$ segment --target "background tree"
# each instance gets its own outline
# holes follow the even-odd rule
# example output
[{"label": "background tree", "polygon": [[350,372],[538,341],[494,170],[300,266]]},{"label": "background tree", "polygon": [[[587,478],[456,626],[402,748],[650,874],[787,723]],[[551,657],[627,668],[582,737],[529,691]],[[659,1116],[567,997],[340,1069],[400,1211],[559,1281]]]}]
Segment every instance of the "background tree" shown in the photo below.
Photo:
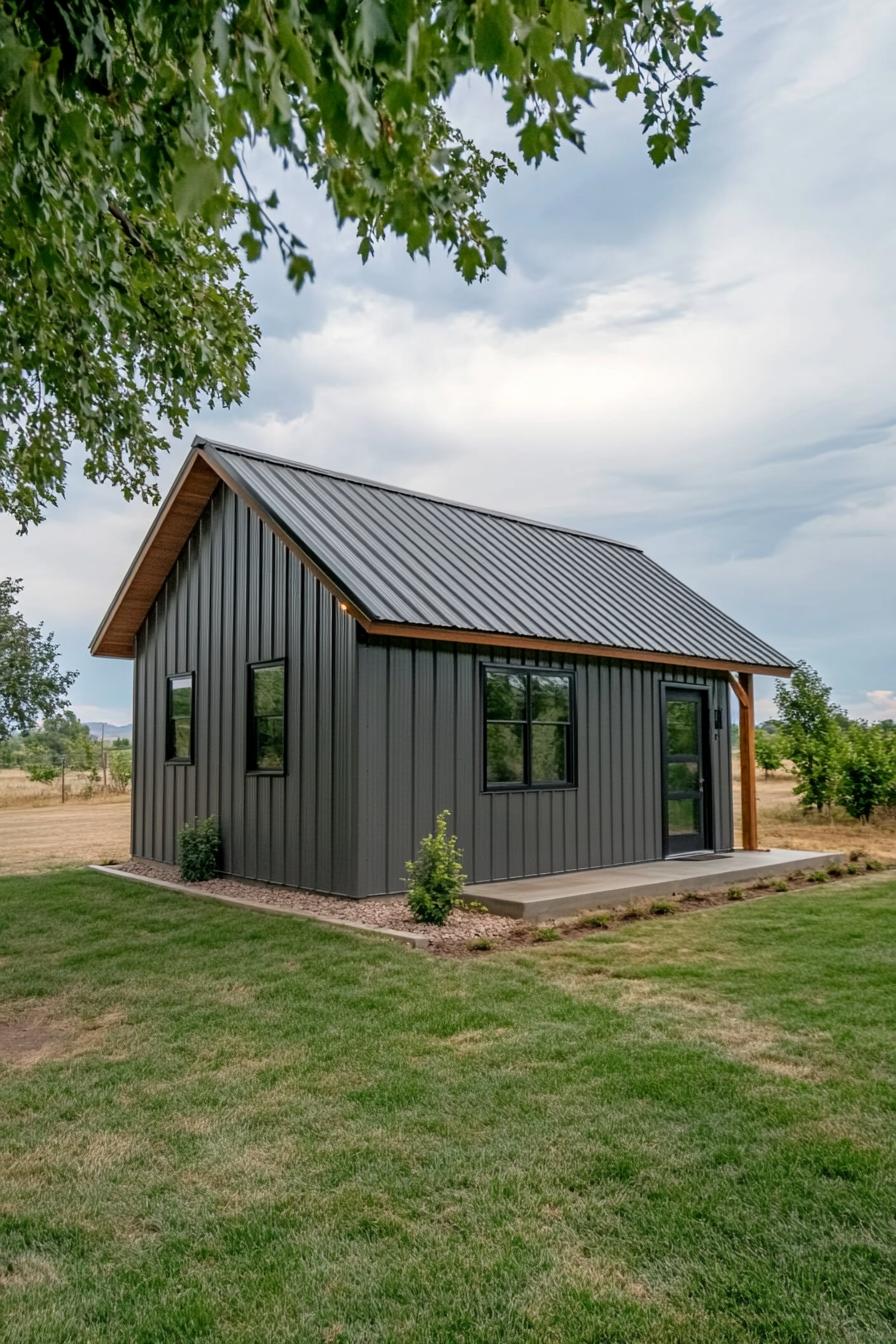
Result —
[{"label": "background tree", "polygon": [[853,817],[868,822],[876,808],[888,804],[896,786],[896,758],[887,734],[880,726],[855,722],[847,732],[838,777],[836,801]]},{"label": "background tree", "polygon": [[95,771],[98,762],[99,748],[86,723],[81,723],[71,709],[62,713],[46,718],[40,728],[27,733],[24,738],[25,756],[29,762],[52,762],[60,766],[64,758],[66,768],[82,771]]},{"label": "background tree", "polygon": [[795,792],[805,807],[814,807],[819,811],[831,804],[834,798],[841,747],[841,722],[846,719],[841,710],[832,703],[830,688],[825,685],[817,672],[802,660],[797,665],[790,682],[778,682],[775,697],[787,756],[793,762],[797,777]]},{"label": "background tree", "polygon": [[503,153],[484,152],[450,122],[448,99],[458,79],[477,72],[500,88],[523,161],[555,157],[563,140],[582,149],[581,111],[601,89],[640,100],[648,153],[657,166],[686,150],[709,84],[701,64],[721,22],[712,8],[678,0],[477,0],[473,3],[413,0],[229,0],[81,0],[80,4],[0,0],[0,300],[4,337],[0,374],[0,504],[26,529],[63,493],[68,446],[77,439],[86,449],[86,474],[154,502],[159,452],[166,446],[160,420],[179,437],[191,411],[207,398],[229,404],[244,396],[258,338],[240,260],[254,260],[273,243],[297,289],[314,271],[304,243],[279,213],[275,194],[261,200],[247,152],[261,140],[326,194],[340,223],[353,222],[365,261],[385,234],[400,236],[413,256],[444,246],[467,282],[504,267],[504,245],[481,210],[487,189],[514,167]]},{"label": "background tree", "polygon": [[764,771],[764,778],[768,779],[770,772],[780,769],[783,761],[783,752],[782,735],[778,733],[772,733],[764,728],[759,728],[755,734],[755,756],[757,764]]},{"label": "background tree", "polygon": [[42,625],[30,627],[16,607],[23,584],[19,580],[4,577],[0,582],[0,741],[15,731],[24,732],[41,719],[59,712],[68,702],[68,691],[78,675],[73,672],[61,672],[57,660],[57,650],[52,634],[44,635]]}]

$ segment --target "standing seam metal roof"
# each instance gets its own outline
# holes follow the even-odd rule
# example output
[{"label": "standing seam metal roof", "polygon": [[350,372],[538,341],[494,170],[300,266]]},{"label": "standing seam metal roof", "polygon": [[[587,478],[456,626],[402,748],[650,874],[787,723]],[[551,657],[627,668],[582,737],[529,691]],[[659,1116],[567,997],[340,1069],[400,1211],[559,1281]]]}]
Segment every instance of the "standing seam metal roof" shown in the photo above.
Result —
[{"label": "standing seam metal roof", "polygon": [[791,667],[790,660],[688,588],[636,547],[574,530],[499,513],[204,440],[196,440],[206,453],[247,490],[361,609],[375,621],[563,641],[774,667]]}]

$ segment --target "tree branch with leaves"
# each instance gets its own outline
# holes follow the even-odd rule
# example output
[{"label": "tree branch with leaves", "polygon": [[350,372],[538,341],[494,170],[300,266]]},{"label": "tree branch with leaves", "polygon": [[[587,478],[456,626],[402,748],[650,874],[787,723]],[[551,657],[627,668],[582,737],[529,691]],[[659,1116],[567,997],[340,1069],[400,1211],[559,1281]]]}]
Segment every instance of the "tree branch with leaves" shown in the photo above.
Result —
[{"label": "tree branch with leaves", "polygon": [[289,220],[281,219],[276,194],[263,197],[247,166],[253,146],[264,142],[327,195],[338,221],[356,227],[362,260],[389,234],[403,238],[412,257],[443,247],[468,283],[505,267],[505,240],[493,231],[484,212],[485,193],[516,167],[508,155],[476,146],[450,120],[450,96],[459,78],[478,73],[500,88],[523,161],[537,165],[566,142],[583,149],[582,112],[602,90],[641,99],[648,154],[658,166],[687,150],[710,80],[703,68],[709,42],[721,29],[715,10],[683,0],[360,0],[305,3],[296,0],[89,0],[0,0],[0,315],[5,342],[0,367],[0,504],[25,530],[64,494],[68,450],[75,440],[84,445],[87,477],[116,484],[127,498],[157,499],[155,481],[167,427],[178,438],[200,403],[233,404],[245,396],[259,338],[243,266],[274,244],[296,290],[315,272],[307,247]]}]

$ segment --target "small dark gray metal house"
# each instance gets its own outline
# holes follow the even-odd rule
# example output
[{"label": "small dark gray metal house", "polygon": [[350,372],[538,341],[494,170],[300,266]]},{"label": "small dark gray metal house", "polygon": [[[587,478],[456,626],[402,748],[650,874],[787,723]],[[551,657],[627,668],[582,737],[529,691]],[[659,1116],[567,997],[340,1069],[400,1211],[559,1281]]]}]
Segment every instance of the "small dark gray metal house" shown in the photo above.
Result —
[{"label": "small dark gray metal house", "polygon": [[[196,816],[217,815],[223,835],[223,869],[235,875],[358,897],[403,890],[404,865],[441,808],[450,808],[471,880],[479,882],[624,864],[695,852],[728,850],[734,845],[728,710],[732,685],[741,705],[741,751],[752,762],[752,675],[789,675],[787,659],[690,590],[633,546],[198,439],[93,640],[93,654],[134,659],[133,854],[173,862],[178,829]],[[755,848],[755,794],[744,790],[744,848]]]}]

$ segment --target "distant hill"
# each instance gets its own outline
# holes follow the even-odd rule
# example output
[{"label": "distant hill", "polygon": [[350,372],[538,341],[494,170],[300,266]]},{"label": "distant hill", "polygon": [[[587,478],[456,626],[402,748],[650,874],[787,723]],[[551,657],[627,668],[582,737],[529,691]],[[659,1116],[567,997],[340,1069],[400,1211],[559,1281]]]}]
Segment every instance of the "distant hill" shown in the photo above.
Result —
[{"label": "distant hill", "polygon": [[88,721],[86,725],[92,737],[99,739],[105,738],[107,743],[118,737],[131,739],[133,728],[133,724],[117,725],[108,723]]}]

